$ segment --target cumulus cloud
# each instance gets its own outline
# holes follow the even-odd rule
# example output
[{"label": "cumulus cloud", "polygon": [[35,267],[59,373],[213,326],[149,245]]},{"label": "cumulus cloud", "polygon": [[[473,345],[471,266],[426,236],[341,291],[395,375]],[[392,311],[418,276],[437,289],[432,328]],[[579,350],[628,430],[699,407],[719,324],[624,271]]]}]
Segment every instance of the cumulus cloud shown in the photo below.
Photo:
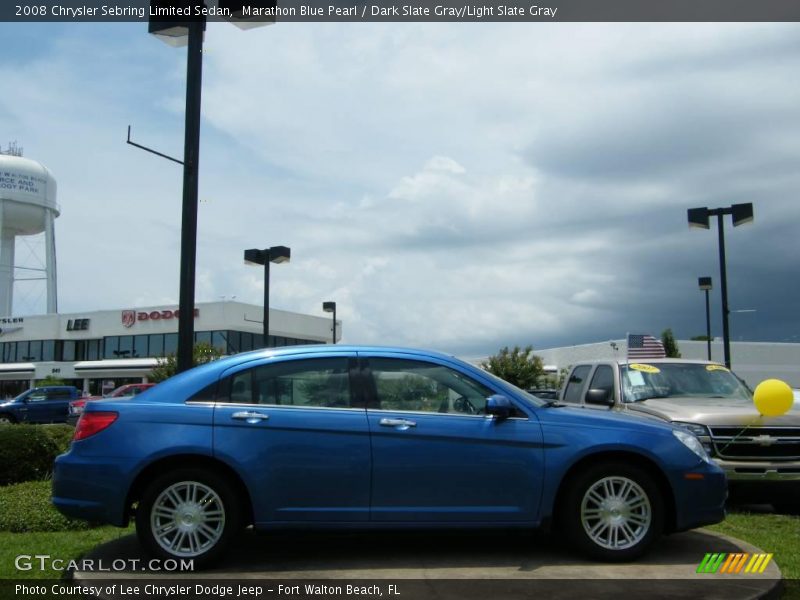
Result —
[{"label": "cumulus cloud", "polygon": [[[756,222],[728,233],[731,302],[758,308],[749,322],[734,322],[734,337],[783,340],[800,326],[789,301],[799,293],[794,263],[800,206],[794,201],[800,182],[795,160],[800,147],[800,89],[794,83],[800,57],[797,24],[555,24],[533,30],[531,24],[336,24],[283,24],[243,33],[223,24],[210,24],[206,38],[198,245],[198,300],[215,300],[224,295],[259,304],[263,283],[260,272],[242,265],[242,249],[282,244],[292,247],[292,263],[274,268],[271,293],[274,307],[320,314],[322,300],[336,300],[345,341],[430,346],[469,355],[488,354],[503,345],[577,343],[672,327],[679,337],[704,332],[704,320],[695,277],[717,274],[715,232],[688,231],[685,210],[693,206],[755,202]],[[29,155],[45,163],[58,177],[63,214],[58,223],[62,310],[88,310],[177,298],[181,173],[176,166],[124,145],[125,127],[132,122],[136,139],[176,156],[182,151],[183,54],[159,44],[131,25],[120,25],[93,39],[99,28],[53,29],[47,45],[30,51],[18,46],[0,58],[0,75],[14,92],[0,98],[0,129],[24,141]]]}]

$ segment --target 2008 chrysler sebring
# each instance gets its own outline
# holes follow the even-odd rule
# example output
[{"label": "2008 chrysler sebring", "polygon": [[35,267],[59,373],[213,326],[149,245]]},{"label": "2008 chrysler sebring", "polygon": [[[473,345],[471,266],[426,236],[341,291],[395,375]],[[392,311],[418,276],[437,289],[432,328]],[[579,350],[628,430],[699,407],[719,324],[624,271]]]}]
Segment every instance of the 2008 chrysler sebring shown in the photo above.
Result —
[{"label": "2008 chrysler sebring", "polygon": [[160,557],[193,558],[200,567],[216,559],[240,529],[252,523],[256,529],[334,527],[346,529],[535,527],[553,522],[582,551],[602,560],[630,560],[640,555],[661,535],[723,520],[726,479],[691,432],[647,418],[564,407],[537,398],[465,362],[434,352],[393,348],[305,346],[238,354],[182,373],[125,402],[87,403],[69,451],[56,459],[52,501],[65,515],[122,526],[135,514],[137,533],[146,550]]}]

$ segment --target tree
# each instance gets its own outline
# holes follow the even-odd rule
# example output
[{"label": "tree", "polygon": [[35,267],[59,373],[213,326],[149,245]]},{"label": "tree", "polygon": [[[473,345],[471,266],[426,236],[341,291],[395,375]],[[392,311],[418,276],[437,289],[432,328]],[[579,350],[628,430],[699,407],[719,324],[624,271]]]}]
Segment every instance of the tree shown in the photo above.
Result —
[{"label": "tree", "polygon": [[66,384],[65,380],[59,377],[55,376],[51,374],[41,380],[37,381],[36,385],[41,387],[48,386],[62,386]]},{"label": "tree", "polygon": [[541,358],[533,354],[533,347],[529,345],[522,349],[516,346],[511,350],[507,347],[502,348],[497,355],[490,356],[486,362],[482,363],[482,368],[506,381],[523,389],[530,389],[538,386],[540,379],[544,377],[544,372]]},{"label": "tree", "polygon": [[667,358],[681,358],[681,354],[677,343],[670,327],[661,333],[661,339]]},{"label": "tree", "polygon": [[706,335],[695,335],[697,336],[693,336],[689,339],[692,341],[707,341],[713,338],[710,338]]},{"label": "tree", "polygon": [[[153,369],[149,377],[150,381],[157,383],[164,381],[177,373],[177,359],[175,354],[171,354],[166,357],[159,360],[158,364]],[[194,345],[192,360],[193,366],[204,364],[221,358],[223,354],[217,347],[205,342],[199,342]]]}]

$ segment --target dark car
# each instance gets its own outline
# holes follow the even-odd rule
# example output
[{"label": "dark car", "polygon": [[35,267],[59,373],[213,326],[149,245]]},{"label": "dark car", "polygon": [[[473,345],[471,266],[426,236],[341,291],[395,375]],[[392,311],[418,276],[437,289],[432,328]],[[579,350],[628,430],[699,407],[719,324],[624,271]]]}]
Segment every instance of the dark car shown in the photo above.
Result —
[{"label": "dark car", "polygon": [[67,421],[70,402],[78,398],[80,394],[79,390],[73,386],[47,386],[28,389],[13,399],[0,404],[0,423],[44,423],[63,422]]},{"label": "dark car", "polygon": [[146,550],[160,557],[190,559],[200,568],[217,558],[243,527],[252,524],[258,530],[332,528],[347,530],[418,528],[533,528],[552,521],[577,548],[596,558],[625,561],[639,556],[661,535],[723,520],[726,479],[694,435],[684,429],[643,417],[588,411],[545,402],[465,362],[443,354],[418,350],[346,346],[299,346],[239,354],[176,375],[142,395],[122,401],[87,402],[69,451],[56,459],[53,481],[53,503],[65,515],[124,527],[134,514],[138,536]]}]

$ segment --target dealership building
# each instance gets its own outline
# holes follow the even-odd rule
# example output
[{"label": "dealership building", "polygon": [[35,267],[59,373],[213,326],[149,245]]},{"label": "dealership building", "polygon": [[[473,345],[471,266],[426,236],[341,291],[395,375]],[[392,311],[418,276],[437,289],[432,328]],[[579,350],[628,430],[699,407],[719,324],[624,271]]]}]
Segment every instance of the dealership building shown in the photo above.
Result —
[{"label": "dealership building", "polygon": [[[178,310],[176,306],[153,306],[66,314],[53,314],[13,317],[0,317],[0,398],[13,397],[46,377],[55,377],[92,394],[100,394],[126,383],[146,382],[151,371],[160,358],[177,353]],[[263,307],[232,301],[196,304],[194,319],[195,341],[211,343],[224,354],[232,354],[264,347],[263,332]],[[332,343],[333,323],[331,318],[270,309],[270,327],[269,346]],[[337,320],[337,340],[340,336],[341,322]]]}]

